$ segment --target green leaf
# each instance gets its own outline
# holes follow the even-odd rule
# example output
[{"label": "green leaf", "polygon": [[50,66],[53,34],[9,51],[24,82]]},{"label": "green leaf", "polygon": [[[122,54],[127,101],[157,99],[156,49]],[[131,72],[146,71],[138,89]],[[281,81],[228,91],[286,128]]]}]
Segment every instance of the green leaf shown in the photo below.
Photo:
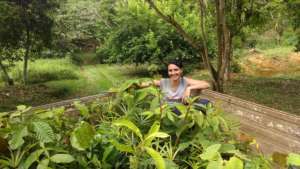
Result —
[{"label": "green leaf", "polygon": [[51,111],[56,115],[59,116],[63,115],[65,111],[65,107],[57,107],[59,108],[55,108]]},{"label": "green leaf", "polygon": [[156,133],[152,133],[146,137],[145,136],[144,142],[145,140],[145,146],[150,146],[154,138],[158,137],[159,138],[166,138],[170,136],[166,133],[162,132],[154,132]]},{"label": "green leaf", "polygon": [[184,150],[189,147],[189,146],[193,143],[189,141],[189,142],[180,143],[178,146],[178,149],[176,150],[180,151]]},{"label": "green leaf", "polygon": [[210,161],[207,166],[206,169],[223,169],[222,162],[223,161],[219,160],[217,161]]},{"label": "green leaf", "polygon": [[207,160],[210,161],[216,159],[217,156],[219,155],[218,150],[220,149],[221,145],[222,144],[214,144],[206,148],[202,154],[200,156],[203,160]]},{"label": "green leaf", "polygon": [[113,144],[116,148],[118,150],[122,152],[124,152],[133,153],[134,151],[132,147],[128,145],[122,144],[115,140],[111,140],[112,146]]},{"label": "green leaf", "polygon": [[200,112],[196,112],[193,114],[194,118],[195,121],[199,127],[202,127],[204,120],[203,114]]},{"label": "green leaf", "polygon": [[238,158],[234,156],[233,157],[232,156],[228,162],[226,162],[225,169],[243,169],[243,162]]},{"label": "green leaf", "polygon": [[128,128],[133,132],[142,140],[143,140],[142,135],[139,129],[135,124],[130,121],[126,119],[120,119],[113,122],[113,124],[117,126],[123,126]]},{"label": "green leaf", "polygon": [[146,111],[140,114],[146,116],[145,120],[146,119],[147,120],[151,118],[154,114],[152,111]]},{"label": "green leaf", "polygon": [[289,154],[287,158],[287,164],[290,165],[300,166],[300,154],[290,153]]},{"label": "green leaf", "polygon": [[70,163],[74,161],[75,160],[73,156],[69,154],[56,154],[51,157],[50,158],[51,161],[55,163]]},{"label": "green leaf", "polygon": [[49,169],[48,165],[50,160],[49,159],[45,159],[43,160],[38,164],[37,169]]},{"label": "green leaf", "polygon": [[45,143],[53,142],[55,139],[55,135],[51,127],[48,123],[41,121],[37,121],[39,122],[35,122],[31,123],[33,124],[33,130],[36,134],[37,137],[40,142]]},{"label": "green leaf", "polygon": [[[150,145],[154,137],[151,139],[152,138],[148,138],[149,136],[150,135],[159,131],[160,125],[159,121],[155,121],[152,125],[147,134],[145,137],[145,145],[148,146]],[[147,141],[147,138],[149,139]]]},{"label": "green leaf", "polygon": [[9,140],[9,144],[11,149],[14,150],[20,147],[24,144],[24,140],[23,137],[30,135],[29,134],[27,127],[28,126],[18,126],[17,128],[13,130],[12,134],[12,138]]},{"label": "green leaf", "polygon": [[108,156],[112,151],[113,150],[113,146],[107,146],[109,147],[105,147],[102,159],[102,162],[105,162]]},{"label": "green leaf", "polygon": [[90,147],[92,143],[95,134],[95,130],[94,129],[89,123],[82,121],[79,126],[75,128],[73,132],[71,134],[71,139],[70,139],[72,147],[76,148],[78,150],[84,150]]},{"label": "green leaf", "polygon": [[54,113],[51,111],[44,111],[46,112],[42,112],[35,115],[40,119],[44,119],[53,118],[54,117]]},{"label": "green leaf", "polygon": [[227,123],[225,119],[221,117],[219,117],[220,125],[223,131],[229,131],[229,128]]},{"label": "green leaf", "polygon": [[170,121],[175,122],[174,113],[171,111],[167,111],[166,113],[167,117]]},{"label": "green leaf", "polygon": [[159,105],[159,99],[160,98],[156,97],[151,101],[150,108],[150,110],[153,111],[158,107],[159,107],[160,103]]},{"label": "green leaf", "polygon": [[17,108],[18,111],[25,111],[27,107],[24,105],[18,105]]},{"label": "green leaf", "polygon": [[136,104],[135,100],[134,95],[126,93],[125,95],[124,93],[124,102],[125,100],[127,107],[128,105],[128,109],[130,109],[136,106],[135,102]]},{"label": "green leaf", "polygon": [[74,105],[77,110],[79,110],[80,113],[83,117],[88,118],[89,118],[90,115],[88,107],[82,104],[78,101],[76,101],[75,100]]},{"label": "green leaf", "polygon": [[137,97],[136,101],[138,102],[144,100],[147,96],[151,94],[154,95],[155,95],[156,92],[154,88],[148,87],[150,88],[147,88],[141,89],[137,91]]},{"label": "green leaf", "polygon": [[165,163],[166,168],[165,166],[165,168],[170,169],[179,169],[179,167],[176,163],[171,160],[168,159],[164,159]]},{"label": "green leaf", "polygon": [[38,149],[40,150],[37,150],[31,153],[27,158],[21,168],[24,169],[28,169],[34,162],[38,160],[40,156],[44,151],[43,149]]},{"label": "green leaf", "polygon": [[165,162],[161,155],[160,154],[160,153],[149,147],[144,147],[149,155],[150,155],[155,162],[156,166],[157,169],[165,169]]},{"label": "green leaf", "polygon": [[236,150],[234,145],[232,144],[222,144],[222,145],[219,151],[220,153],[224,153],[233,152],[235,150]]},{"label": "green leaf", "polygon": [[181,104],[177,104],[176,107],[181,113],[183,115],[185,115],[187,111],[187,107],[185,105]]}]

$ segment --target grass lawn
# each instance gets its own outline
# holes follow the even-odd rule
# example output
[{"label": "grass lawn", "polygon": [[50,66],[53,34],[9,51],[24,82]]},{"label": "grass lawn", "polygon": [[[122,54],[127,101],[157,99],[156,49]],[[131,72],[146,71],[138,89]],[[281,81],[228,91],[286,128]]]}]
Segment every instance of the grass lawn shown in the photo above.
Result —
[{"label": "grass lawn", "polygon": [[[244,74],[236,74],[230,81],[226,82],[224,89],[225,93],[234,96],[238,97],[242,99],[250,101],[270,107],[277,109],[295,114],[300,115],[300,73],[295,73],[288,76],[284,75],[273,77],[261,77],[251,76]],[[194,71],[190,76],[196,79],[202,79],[209,80],[209,75],[207,71]]]},{"label": "grass lawn", "polygon": [[255,102],[264,105],[277,109],[296,114],[300,115],[300,87],[299,89],[300,82],[300,78],[295,78],[275,77],[271,78],[253,77],[244,75],[240,75],[227,83],[225,87],[225,93],[247,100]]},{"label": "grass lawn", "polygon": [[[67,59],[42,59],[30,63],[29,77],[31,80],[30,85],[24,86],[19,82],[23,79],[20,78],[21,70],[21,63],[19,63],[12,69],[10,73],[17,83],[14,87],[4,87],[4,83],[0,81],[0,111],[6,111],[15,109],[16,106],[21,104],[34,106],[44,104],[50,103],[66,99],[80,97],[99,93],[107,90],[111,87],[116,86],[129,78],[126,72],[130,72],[130,69],[116,65],[92,65],[79,67],[74,65]],[[131,79],[135,76],[130,75]]]}]

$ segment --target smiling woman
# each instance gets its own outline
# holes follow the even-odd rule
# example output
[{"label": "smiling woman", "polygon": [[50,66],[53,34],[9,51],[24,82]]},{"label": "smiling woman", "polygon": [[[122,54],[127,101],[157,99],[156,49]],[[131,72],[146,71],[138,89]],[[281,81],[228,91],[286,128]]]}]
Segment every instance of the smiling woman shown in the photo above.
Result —
[{"label": "smiling woman", "polygon": [[[169,78],[164,78],[160,80],[154,80],[154,85],[160,87],[164,95],[164,100],[168,101],[169,102],[175,102],[182,101],[186,98],[190,96],[192,90],[200,89],[206,89],[210,87],[209,83],[207,81],[197,80],[182,76],[183,71],[182,67],[183,68],[181,63],[175,60],[168,63],[168,74]],[[150,85],[150,83],[143,83],[142,86],[143,87]]]}]

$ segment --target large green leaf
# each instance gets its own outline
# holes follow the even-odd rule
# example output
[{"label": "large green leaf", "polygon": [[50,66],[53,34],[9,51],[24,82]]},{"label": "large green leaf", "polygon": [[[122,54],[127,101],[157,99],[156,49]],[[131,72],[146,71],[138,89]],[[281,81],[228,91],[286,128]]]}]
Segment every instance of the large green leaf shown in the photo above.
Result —
[{"label": "large green leaf", "polygon": [[300,166],[300,154],[290,153],[287,158],[287,162],[289,166],[290,165]]},{"label": "large green leaf", "polygon": [[220,153],[230,153],[235,151],[236,149],[234,145],[232,144],[222,144],[221,148],[219,150]]},{"label": "large green leaf", "polygon": [[195,121],[199,127],[202,127],[204,120],[204,118],[202,112],[195,112],[193,115],[193,117]]},{"label": "large green leaf", "polygon": [[128,145],[122,144],[115,140],[111,140],[112,145],[114,145],[116,149],[122,152],[124,152],[133,153],[134,151],[132,147]]},{"label": "large green leaf", "polygon": [[76,148],[78,150],[84,150],[90,147],[92,143],[95,134],[95,130],[94,129],[89,123],[82,121],[79,126],[75,128],[73,132],[71,134],[71,139],[70,139],[72,147]]},{"label": "large green leaf", "polygon": [[135,106],[135,102],[134,97],[133,95],[128,93],[124,93],[123,96],[123,100],[125,101],[128,108],[129,109],[133,108]]},{"label": "large green leaf", "polygon": [[217,158],[219,154],[218,150],[220,149],[221,145],[222,144],[214,144],[206,148],[202,154],[200,156],[203,160],[207,160],[211,161],[216,159]]},{"label": "large green leaf", "polygon": [[73,156],[69,154],[56,154],[52,156],[51,155],[50,159],[52,162],[57,163],[70,163],[74,161],[75,160]]},{"label": "large green leaf", "polygon": [[149,155],[150,155],[155,162],[156,166],[157,169],[165,169],[165,162],[161,155],[160,154],[160,153],[149,147],[144,147]]},{"label": "large green leaf", "polygon": [[182,104],[176,104],[176,107],[179,111],[179,113],[180,111],[183,116],[184,117],[187,111],[187,106],[186,106]]},{"label": "large green leaf", "polygon": [[153,111],[158,107],[159,107],[160,103],[159,102],[159,98],[158,97],[154,97],[156,98],[152,99],[150,106],[150,110]]},{"label": "large green leaf", "polygon": [[113,124],[117,126],[123,126],[128,128],[133,132],[142,140],[143,140],[142,134],[141,133],[139,129],[135,124],[130,121],[126,119],[119,119],[113,122]]},{"label": "large green leaf", "polygon": [[228,162],[226,162],[225,169],[243,169],[243,162],[238,158],[234,156],[233,157],[232,156]]},{"label": "large green leaf", "polygon": [[223,169],[222,162],[223,161],[219,160],[217,161],[210,161],[207,166],[206,169]]},{"label": "large green leaf", "polygon": [[[154,137],[151,139],[151,138],[148,138],[150,135],[159,131],[160,125],[159,121],[155,121],[152,125],[145,137],[144,140],[145,138],[145,146],[149,146],[150,145]],[[147,141],[147,138],[148,139]]]},{"label": "large green leaf", "polygon": [[144,100],[147,96],[151,94],[154,95],[156,94],[156,89],[152,88],[153,87],[149,87],[147,88],[141,89],[137,91],[137,96],[136,101],[138,102]]},{"label": "large green leaf", "polygon": [[145,146],[150,146],[153,139],[157,137],[158,138],[166,138],[170,136],[166,133],[162,132],[156,132],[154,133],[153,133],[147,136],[147,138],[146,136],[144,140],[145,142]]},{"label": "large green leaf", "polygon": [[21,168],[24,169],[28,169],[34,162],[38,160],[40,156],[44,151],[43,149],[38,149],[40,150],[37,150],[31,153],[27,158]]},{"label": "large green leaf", "polygon": [[29,135],[29,134],[27,126],[20,125],[20,126],[16,127],[18,128],[13,129],[12,136],[12,137],[9,141],[9,145],[12,150],[14,150],[18,148],[24,144],[24,139],[22,138]]},{"label": "large green leaf", "polygon": [[49,169],[48,165],[50,160],[49,159],[45,159],[40,162],[39,163],[37,167],[37,169]]},{"label": "large green leaf", "polygon": [[41,121],[37,121],[39,122],[35,122],[31,123],[33,124],[33,129],[36,134],[37,137],[40,142],[45,143],[53,142],[55,139],[55,135],[51,127],[48,123]]}]

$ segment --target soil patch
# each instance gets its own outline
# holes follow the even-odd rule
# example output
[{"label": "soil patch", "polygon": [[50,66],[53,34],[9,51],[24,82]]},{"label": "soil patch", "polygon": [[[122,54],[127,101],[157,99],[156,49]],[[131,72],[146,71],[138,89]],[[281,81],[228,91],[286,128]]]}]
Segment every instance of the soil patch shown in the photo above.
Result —
[{"label": "soil patch", "polygon": [[21,86],[19,85],[0,89],[0,112],[3,111],[8,111],[16,109],[17,104],[18,105],[28,105],[35,106],[48,103],[54,102],[58,100],[61,100],[55,90],[51,89],[50,89],[46,86],[42,84],[37,84],[39,85]]},{"label": "soil patch", "polygon": [[264,56],[263,54],[256,51],[257,52],[251,52],[241,64],[242,70],[243,70],[245,74],[256,76],[267,77],[283,74],[299,72],[300,74],[300,52],[293,52],[286,57],[275,56],[269,57]]}]

